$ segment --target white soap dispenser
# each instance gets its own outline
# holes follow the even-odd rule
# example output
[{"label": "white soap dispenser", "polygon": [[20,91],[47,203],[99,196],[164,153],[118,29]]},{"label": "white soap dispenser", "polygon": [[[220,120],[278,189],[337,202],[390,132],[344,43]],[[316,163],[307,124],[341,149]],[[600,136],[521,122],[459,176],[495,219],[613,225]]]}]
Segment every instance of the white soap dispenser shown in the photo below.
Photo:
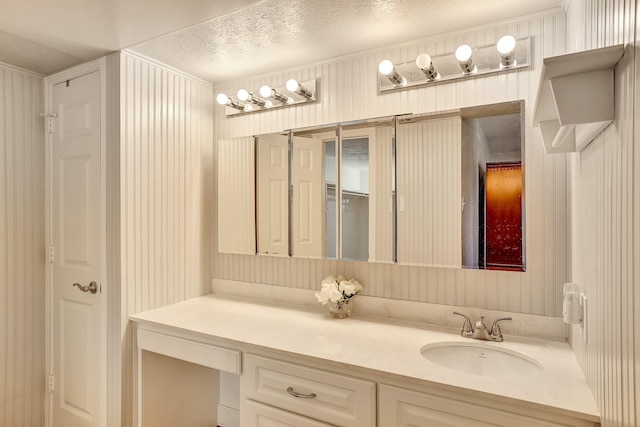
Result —
[{"label": "white soap dispenser", "polygon": [[571,283],[565,283],[563,286],[563,321],[568,324],[578,324],[582,323],[582,307],[580,303],[580,291],[578,285]]}]

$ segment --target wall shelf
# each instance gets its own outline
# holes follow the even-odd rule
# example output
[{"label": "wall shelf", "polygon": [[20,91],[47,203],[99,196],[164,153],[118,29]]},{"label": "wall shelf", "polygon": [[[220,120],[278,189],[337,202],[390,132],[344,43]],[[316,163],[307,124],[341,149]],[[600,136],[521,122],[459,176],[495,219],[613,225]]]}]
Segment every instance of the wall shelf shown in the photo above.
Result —
[{"label": "wall shelf", "polygon": [[624,53],[624,45],[609,47],[553,57],[544,59],[534,114],[533,126],[540,126],[546,153],[579,152],[585,147],[615,119],[614,103],[614,68]]}]

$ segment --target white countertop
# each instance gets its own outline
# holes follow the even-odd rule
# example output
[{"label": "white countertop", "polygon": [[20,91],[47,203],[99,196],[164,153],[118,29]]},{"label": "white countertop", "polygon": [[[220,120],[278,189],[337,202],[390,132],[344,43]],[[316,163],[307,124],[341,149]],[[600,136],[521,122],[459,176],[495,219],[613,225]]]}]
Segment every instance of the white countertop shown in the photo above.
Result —
[{"label": "white countertop", "polygon": [[[443,328],[423,328],[419,325],[388,323],[366,318],[332,319],[325,310],[309,311],[219,296],[212,294],[130,316],[133,321],[202,335],[234,342],[326,360],[443,385],[457,387],[553,408],[558,412],[593,421],[599,421],[599,412],[584,376],[568,344],[563,343],[506,336],[505,342],[499,343],[471,340]],[[444,342],[474,342],[487,346],[498,347],[521,353],[537,361],[543,367],[540,374],[504,379],[463,373],[440,366],[425,359],[419,351],[425,344]]]}]

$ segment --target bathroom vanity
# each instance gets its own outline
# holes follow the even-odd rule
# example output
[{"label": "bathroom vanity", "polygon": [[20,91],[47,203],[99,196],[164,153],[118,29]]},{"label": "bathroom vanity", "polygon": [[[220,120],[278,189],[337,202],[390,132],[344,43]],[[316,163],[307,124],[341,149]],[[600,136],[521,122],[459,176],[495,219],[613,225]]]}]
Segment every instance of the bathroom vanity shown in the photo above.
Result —
[{"label": "bathroom vanity", "polygon": [[[137,370],[137,425],[142,426],[141,399],[143,391],[142,351],[150,351],[240,376],[240,426],[263,426],[319,427],[324,426],[373,427],[430,426],[599,426],[599,413],[586,381],[569,346],[563,343],[507,336],[502,344],[462,338],[454,329],[394,321],[385,321],[356,316],[346,319],[333,319],[319,306],[317,310],[252,301],[212,294],[131,316],[136,325],[138,363]],[[510,360],[517,360],[518,365],[510,372]]]}]

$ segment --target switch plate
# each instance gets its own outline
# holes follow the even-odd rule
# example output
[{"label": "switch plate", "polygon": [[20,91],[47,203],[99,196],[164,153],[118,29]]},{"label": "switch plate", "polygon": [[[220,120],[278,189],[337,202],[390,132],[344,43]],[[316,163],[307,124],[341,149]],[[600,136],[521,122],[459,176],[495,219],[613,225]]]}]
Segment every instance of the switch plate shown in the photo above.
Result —
[{"label": "switch plate", "polygon": [[580,303],[582,307],[582,324],[581,322],[582,335],[584,343],[587,344],[588,340],[588,299],[583,292],[580,295]]}]

